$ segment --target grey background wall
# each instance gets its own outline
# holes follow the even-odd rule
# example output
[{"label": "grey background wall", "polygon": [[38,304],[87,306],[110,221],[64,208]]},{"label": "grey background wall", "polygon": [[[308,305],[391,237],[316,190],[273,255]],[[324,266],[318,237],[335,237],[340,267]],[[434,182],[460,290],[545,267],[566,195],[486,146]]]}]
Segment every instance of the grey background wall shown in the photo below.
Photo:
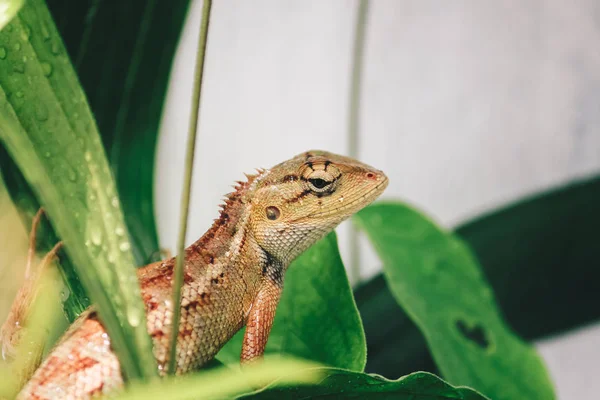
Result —
[{"label": "grey background wall", "polygon": [[[384,197],[406,200],[420,207],[448,227],[514,199],[600,171],[600,3],[593,0],[506,0],[502,1],[372,0],[369,4],[359,130],[359,158],[386,171],[392,181]],[[216,216],[217,205],[233,183],[255,167],[267,167],[307,149],[319,148],[341,153],[348,152],[347,121],[353,39],[358,1],[345,0],[259,0],[250,1],[220,0],[213,5],[193,190],[193,199],[188,242],[200,236]],[[181,176],[201,0],[194,1],[176,59],[159,144],[156,190],[156,210],[162,246],[175,249]],[[549,367],[561,399],[593,399],[600,390],[594,371],[600,369],[600,325],[537,344]],[[366,248],[362,250],[362,279],[376,273],[378,261]],[[347,259],[348,225],[339,230],[343,256]]]}]

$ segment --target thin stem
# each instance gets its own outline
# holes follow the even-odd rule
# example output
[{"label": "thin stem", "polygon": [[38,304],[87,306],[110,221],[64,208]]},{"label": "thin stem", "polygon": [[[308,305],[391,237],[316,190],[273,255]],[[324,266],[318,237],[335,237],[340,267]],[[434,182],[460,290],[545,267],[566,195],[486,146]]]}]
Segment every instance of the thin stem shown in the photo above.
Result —
[{"label": "thin stem", "polygon": [[181,201],[181,211],[176,264],[173,282],[173,312],[171,330],[168,373],[174,375],[176,371],[176,348],[179,329],[181,294],[181,290],[183,279],[185,240],[187,229],[188,216],[191,188],[191,182],[199,115],[200,99],[208,30],[212,0],[204,0],[203,5],[201,22],[197,52],[194,81],[194,90],[192,100],[192,106],[189,124],[188,137],[185,164],[184,182]]},{"label": "thin stem", "polygon": [[[360,0],[359,6],[357,14],[353,53],[348,121],[348,138],[349,142],[348,155],[354,158],[358,158],[358,141],[359,119],[361,92],[361,84],[366,24],[368,9],[368,0]],[[357,230],[351,225],[349,235],[350,259],[349,278],[354,284],[359,283],[360,277],[360,255]]]}]

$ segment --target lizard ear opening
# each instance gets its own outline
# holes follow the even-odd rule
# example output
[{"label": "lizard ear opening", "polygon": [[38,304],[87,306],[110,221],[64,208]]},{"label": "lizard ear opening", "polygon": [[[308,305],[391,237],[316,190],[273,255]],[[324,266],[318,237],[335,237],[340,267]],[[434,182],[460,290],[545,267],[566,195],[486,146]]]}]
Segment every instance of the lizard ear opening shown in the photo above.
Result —
[{"label": "lizard ear opening", "polygon": [[274,206],[270,206],[266,208],[266,215],[269,220],[277,220],[280,216],[280,209]]}]

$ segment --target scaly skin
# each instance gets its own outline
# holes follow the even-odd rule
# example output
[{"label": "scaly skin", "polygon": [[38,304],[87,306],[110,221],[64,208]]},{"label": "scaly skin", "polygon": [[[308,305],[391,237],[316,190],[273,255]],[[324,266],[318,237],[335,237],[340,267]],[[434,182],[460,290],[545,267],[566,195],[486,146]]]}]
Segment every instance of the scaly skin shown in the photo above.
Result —
[{"label": "scaly skin", "polygon": [[[283,287],[284,273],[290,262],[345,219],[377,198],[387,186],[387,177],[380,171],[352,159],[321,151],[309,151],[248,178],[247,182],[240,182],[233,193],[229,194],[218,219],[200,239],[186,249],[180,325],[177,346],[177,373],[181,374],[200,367],[213,358],[222,346],[245,324],[246,328],[241,354],[242,363],[262,357]],[[73,325],[38,369],[19,395],[18,399],[87,398],[111,392],[123,385],[118,359],[111,349],[110,338],[93,310],[88,310]],[[147,325],[161,374],[165,374],[168,363],[169,330],[172,315],[171,284],[175,259],[171,259],[139,268],[138,276],[147,314]]]}]

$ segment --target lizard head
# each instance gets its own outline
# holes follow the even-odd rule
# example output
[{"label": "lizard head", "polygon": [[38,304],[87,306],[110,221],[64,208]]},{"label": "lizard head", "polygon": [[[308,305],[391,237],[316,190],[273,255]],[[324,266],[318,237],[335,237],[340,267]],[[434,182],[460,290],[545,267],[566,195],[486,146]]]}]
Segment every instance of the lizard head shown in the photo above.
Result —
[{"label": "lizard head", "polygon": [[250,224],[255,238],[260,246],[272,256],[286,265],[301,253],[333,229],[341,222],[376,199],[387,187],[388,179],[383,172],[351,158],[316,150],[301,154],[266,171],[259,175],[253,184],[254,188],[250,190],[251,196],[248,200],[251,204]]}]

